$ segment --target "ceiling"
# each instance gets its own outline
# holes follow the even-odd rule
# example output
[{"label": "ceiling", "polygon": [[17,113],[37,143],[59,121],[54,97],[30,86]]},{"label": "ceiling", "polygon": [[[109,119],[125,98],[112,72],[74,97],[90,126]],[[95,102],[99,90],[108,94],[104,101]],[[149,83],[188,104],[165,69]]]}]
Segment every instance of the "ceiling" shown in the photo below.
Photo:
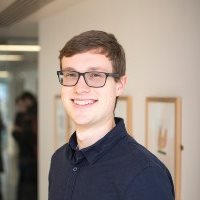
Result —
[{"label": "ceiling", "polygon": [[52,15],[78,2],[82,1],[84,0],[33,0],[29,1],[25,0],[0,0],[0,43],[4,43],[2,42],[6,40],[21,39],[33,39],[38,37],[38,21],[50,15]]},{"label": "ceiling", "polygon": [[[84,0],[0,0],[0,44],[38,44],[38,22],[43,19],[58,12],[65,10],[70,6]],[[23,71],[22,68],[24,69],[28,66],[32,67],[37,65],[37,60],[38,52],[5,52],[1,51],[0,55],[7,55],[7,54],[11,55],[15,54],[23,56],[24,58],[22,61],[16,62],[0,61],[0,71],[8,71],[19,70]]]}]

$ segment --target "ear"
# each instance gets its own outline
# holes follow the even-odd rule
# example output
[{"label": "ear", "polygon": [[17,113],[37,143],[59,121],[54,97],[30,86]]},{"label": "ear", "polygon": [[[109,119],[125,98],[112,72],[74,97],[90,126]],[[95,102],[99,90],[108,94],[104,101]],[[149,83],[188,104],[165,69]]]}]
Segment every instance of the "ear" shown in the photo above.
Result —
[{"label": "ear", "polygon": [[121,79],[117,81],[116,84],[116,96],[120,96],[123,92],[124,89],[127,82],[127,75],[125,75],[119,78]]}]

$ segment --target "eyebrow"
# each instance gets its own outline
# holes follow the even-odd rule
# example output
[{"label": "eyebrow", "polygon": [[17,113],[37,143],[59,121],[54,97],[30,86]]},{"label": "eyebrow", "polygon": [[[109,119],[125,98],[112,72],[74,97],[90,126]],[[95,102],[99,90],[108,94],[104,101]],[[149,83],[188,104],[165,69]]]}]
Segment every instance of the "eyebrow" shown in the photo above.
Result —
[{"label": "eyebrow", "polygon": [[[106,70],[101,68],[103,67],[97,66],[93,67],[95,66],[91,67],[90,67],[86,70],[89,71],[104,71]],[[63,67],[63,70],[66,71],[66,70],[69,71],[77,71],[75,68],[71,67]]]},{"label": "eyebrow", "polygon": [[106,70],[101,68],[103,67],[97,66],[93,67],[95,66],[91,67],[89,67],[88,70],[92,71],[90,70],[97,71],[104,71]]},{"label": "eyebrow", "polygon": [[77,71],[72,67],[63,67],[63,69],[61,70],[66,71]]}]

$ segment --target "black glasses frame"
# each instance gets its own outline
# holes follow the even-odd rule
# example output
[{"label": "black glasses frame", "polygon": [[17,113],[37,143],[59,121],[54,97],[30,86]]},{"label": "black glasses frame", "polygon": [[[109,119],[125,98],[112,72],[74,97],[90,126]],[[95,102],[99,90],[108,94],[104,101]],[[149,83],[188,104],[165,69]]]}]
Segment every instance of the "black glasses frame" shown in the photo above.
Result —
[{"label": "black glasses frame", "polygon": [[99,72],[96,73],[102,73],[106,75],[104,84],[101,86],[92,86],[88,84],[86,78],[85,79],[85,74],[91,73],[93,71],[89,72],[86,72],[82,73],[75,71],[69,71],[72,72],[76,72],[78,74],[78,78],[75,84],[71,85],[67,85],[63,84],[64,83],[60,80],[62,80],[60,76],[63,75],[63,71],[57,71],[57,74],[60,84],[64,86],[70,87],[75,86],[78,82],[81,76],[83,76],[84,80],[87,85],[87,86],[95,88],[99,88],[105,86],[106,82],[108,77],[118,78],[120,77],[118,73],[113,73]]}]

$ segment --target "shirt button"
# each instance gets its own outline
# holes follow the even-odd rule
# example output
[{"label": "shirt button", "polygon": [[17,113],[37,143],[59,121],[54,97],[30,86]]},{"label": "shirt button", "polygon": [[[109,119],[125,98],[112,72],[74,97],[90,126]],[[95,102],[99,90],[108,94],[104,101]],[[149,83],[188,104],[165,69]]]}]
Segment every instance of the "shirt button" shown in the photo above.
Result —
[{"label": "shirt button", "polygon": [[77,166],[76,168],[75,166],[73,169],[74,172],[78,170]]}]

